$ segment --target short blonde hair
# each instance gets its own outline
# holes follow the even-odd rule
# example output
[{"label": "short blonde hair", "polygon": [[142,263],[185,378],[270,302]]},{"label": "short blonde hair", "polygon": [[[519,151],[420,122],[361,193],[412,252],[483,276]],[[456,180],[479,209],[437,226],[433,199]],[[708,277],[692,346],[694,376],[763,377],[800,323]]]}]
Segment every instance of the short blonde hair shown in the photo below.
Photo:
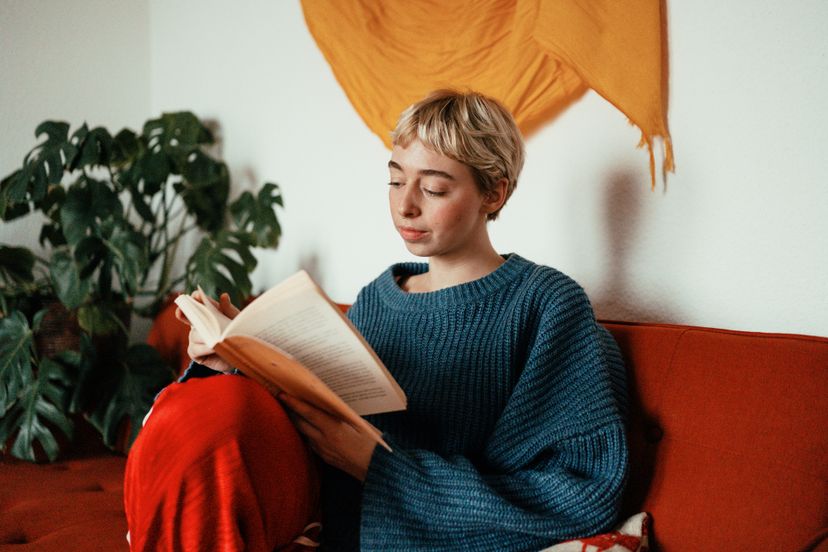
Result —
[{"label": "short blonde hair", "polygon": [[[475,92],[462,92],[444,89],[431,92],[423,99],[404,110],[391,134],[392,144],[407,147],[415,138],[432,150],[464,164],[470,167],[481,193],[485,194],[493,190],[497,182],[503,178],[507,179],[506,201],[511,196],[517,184],[518,177],[523,167],[525,153],[522,136],[510,112],[497,100]],[[488,220],[497,219],[499,209],[488,215]]]}]

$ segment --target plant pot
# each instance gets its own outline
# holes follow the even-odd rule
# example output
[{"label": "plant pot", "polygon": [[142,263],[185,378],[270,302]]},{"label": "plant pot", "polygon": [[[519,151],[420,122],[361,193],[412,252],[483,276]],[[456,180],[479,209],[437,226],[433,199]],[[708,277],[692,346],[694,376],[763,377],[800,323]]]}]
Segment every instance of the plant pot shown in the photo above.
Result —
[{"label": "plant pot", "polygon": [[[39,330],[35,334],[35,344],[39,356],[43,358],[51,358],[63,351],[80,351],[81,331],[76,314],[65,307],[57,298],[49,297],[42,300],[41,308],[48,309],[41,322]],[[102,359],[112,358],[117,352],[117,339],[113,339],[113,335],[99,335],[91,337],[97,352]],[[128,332],[131,322],[131,308],[129,304],[121,302],[116,304],[114,308],[116,315]]]},{"label": "plant pot", "polygon": [[55,298],[44,299],[43,307],[48,309],[42,320],[39,331],[35,333],[35,343],[38,354],[41,358],[52,358],[62,351],[80,351],[80,328],[77,321],[77,317]]}]

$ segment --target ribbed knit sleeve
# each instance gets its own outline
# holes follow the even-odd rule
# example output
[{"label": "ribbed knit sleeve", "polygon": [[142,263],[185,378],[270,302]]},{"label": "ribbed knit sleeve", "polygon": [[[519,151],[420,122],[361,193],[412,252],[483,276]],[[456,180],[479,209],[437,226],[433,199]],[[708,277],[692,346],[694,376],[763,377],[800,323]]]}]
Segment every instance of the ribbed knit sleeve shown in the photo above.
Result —
[{"label": "ribbed knit sleeve", "polygon": [[[376,447],[362,492],[360,538],[362,550],[537,550],[568,538],[598,533],[608,528],[616,519],[627,472],[627,452],[622,414],[626,410],[623,368],[615,343],[597,322],[584,292],[576,283],[556,272],[542,271],[530,281],[522,281],[511,296],[513,309],[531,311],[519,340],[525,350],[513,349],[503,360],[491,359],[496,368],[499,362],[520,363],[510,392],[492,405],[499,410],[481,449],[458,453],[426,447],[408,446],[387,434],[394,453]],[[468,340],[487,339],[487,335],[469,334]],[[481,385],[471,382],[469,393]],[[470,429],[476,420],[468,420]]]}]

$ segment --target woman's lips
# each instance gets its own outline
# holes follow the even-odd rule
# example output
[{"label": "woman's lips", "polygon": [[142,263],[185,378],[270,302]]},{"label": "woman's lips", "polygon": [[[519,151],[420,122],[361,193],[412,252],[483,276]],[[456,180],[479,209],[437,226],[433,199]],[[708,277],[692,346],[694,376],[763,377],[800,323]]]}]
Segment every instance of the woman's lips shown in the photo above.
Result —
[{"label": "woman's lips", "polygon": [[427,233],[426,231],[418,230],[413,228],[405,227],[400,227],[399,231],[404,240],[409,241],[416,241],[424,237]]}]

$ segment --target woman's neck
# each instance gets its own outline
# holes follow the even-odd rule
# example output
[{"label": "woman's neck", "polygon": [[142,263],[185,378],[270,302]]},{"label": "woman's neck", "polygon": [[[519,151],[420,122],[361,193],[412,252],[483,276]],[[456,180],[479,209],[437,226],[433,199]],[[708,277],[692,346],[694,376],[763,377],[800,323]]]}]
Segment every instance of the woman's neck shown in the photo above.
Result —
[{"label": "woman's neck", "polygon": [[488,275],[506,261],[502,258],[490,244],[484,250],[465,255],[460,255],[451,257],[437,256],[429,258],[429,270],[419,276],[415,291],[434,291],[473,281]]}]

